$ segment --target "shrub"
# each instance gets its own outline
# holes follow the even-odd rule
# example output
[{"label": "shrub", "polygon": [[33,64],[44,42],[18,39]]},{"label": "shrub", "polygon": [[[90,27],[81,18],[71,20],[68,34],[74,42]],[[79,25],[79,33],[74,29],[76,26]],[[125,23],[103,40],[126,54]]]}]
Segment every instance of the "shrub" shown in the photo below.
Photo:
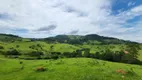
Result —
[{"label": "shrub", "polygon": [[28,48],[35,49],[35,45],[31,45],[33,46],[28,46],[30,47]]},{"label": "shrub", "polygon": [[111,50],[106,50],[105,53],[102,53],[101,58],[101,59],[111,61],[113,61],[113,52],[109,51]]},{"label": "shrub", "polygon": [[6,53],[4,51],[0,51],[0,54],[4,55]]},{"label": "shrub", "polygon": [[62,56],[59,56],[62,54],[59,52],[51,52],[50,54],[50,58],[53,59],[57,59]]},{"label": "shrub", "polygon": [[76,50],[75,53],[76,53],[76,57],[82,57],[82,50]]},{"label": "shrub", "polygon": [[16,45],[16,48],[19,48],[20,46],[21,45]]},{"label": "shrub", "polygon": [[100,59],[101,54],[99,53],[101,52],[97,52],[94,54],[94,58]]},{"label": "shrub", "polygon": [[20,55],[20,51],[19,53],[16,49],[10,49],[4,54],[7,55]]},{"label": "shrub", "polygon": [[41,45],[39,44],[36,45],[39,47],[41,47]]},{"label": "shrub", "polygon": [[60,52],[52,52],[47,54],[46,54],[41,57],[44,59],[57,59],[63,56],[61,54]]},{"label": "shrub", "polygon": [[90,57],[90,49],[86,48],[88,49],[84,49],[84,53],[83,56],[86,57]]},{"label": "shrub", "polygon": [[34,51],[27,54],[28,55],[32,57],[39,57],[44,54],[42,53],[44,52]]},{"label": "shrub", "polygon": [[0,49],[4,49],[4,47],[2,46],[0,46]]},{"label": "shrub", "polygon": [[20,61],[19,64],[23,64],[23,61]]},{"label": "shrub", "polygon": [[37,60],[39,58],[35,57],[24,56],[20,56],[17,58],[27,60]]},{"label": "shrub", "polygon": [[72,54],[73,53],[68,52],[64,52],[62,56],[65,57],[69,58],[73,57]]},{"label": "shrub", "polygon": [[118,62],[120,62],[123,55],[123,52],[121,51],[115,51],[113,54],[113,61]]},{"label": "shrub", "polygon": [[123,55],[121,61],[121,62],[125,63],[134,64],[140,64],[140,60],[139,60],[136,58],[132,58],[132,56],[128,55]]}]

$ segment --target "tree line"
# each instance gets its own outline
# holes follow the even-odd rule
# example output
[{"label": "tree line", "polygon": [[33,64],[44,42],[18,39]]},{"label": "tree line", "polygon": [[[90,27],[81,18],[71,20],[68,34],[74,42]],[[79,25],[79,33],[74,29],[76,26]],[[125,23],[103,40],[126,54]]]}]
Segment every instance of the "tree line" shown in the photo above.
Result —
[{"label": "tree line", "polygon": [[[33,57],[37,59],[51,59],[66,58],[79,58],[81,57],[92,58],[104,60],[116,62],[120,62],[132,64],[138,64],[141,62],[138,59],[138,54],[139,56],[138,52],[140,48],[138,44],[127,44],[126,48],[122,50],[118,51],[113,51],[109,49],[109,48],[98,52],[92,53],[90,53],[90,49],[89,48],[85,48],[79,49],[75,51],[71,52],[62,52],[64,53],[58,52],[53,52],[52,49],[55,47],[53,46],[49,47],[51,48],[51,50],[50,52],[46,54],[41,51],[34,51],[28,52],[24,54],[22,54],[17,50],[13,48],[12,48],[2,54],[5,55],[7,57],[16,56],[18,59],[18,56],[25,55],[27,57]],[[3,47],[0,47],[1,48],[3,49]],[[36,45],[39,46],[41,45]]]}]

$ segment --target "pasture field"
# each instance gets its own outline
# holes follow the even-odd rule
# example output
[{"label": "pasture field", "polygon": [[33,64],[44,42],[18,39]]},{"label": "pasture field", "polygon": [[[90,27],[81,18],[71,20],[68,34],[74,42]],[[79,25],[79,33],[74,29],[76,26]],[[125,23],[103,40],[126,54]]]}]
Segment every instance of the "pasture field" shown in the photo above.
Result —
[{"label": "pasture field", "polygon": [[[54,46],[54,47],[53,51],[57,52],[55,51],[62,52],[71,52],[75,50],[79,49],[79,47],[73,45],[67,44],[55,43],[57,44],[49,44],[45,42],[40,41],[36,41],[34,42],[19,42],[9,43],[5,43],[1,42],[0,45],[4,46],[5,49],[3,50],[8,50],[9,48],[13,48],[19,50],[21,53],[33,51],[36,49],[43,52],[47,52],[50,51],[50,46]],[[31,46],[36,46],[35,49],[28,48]],[[42,50],[39,46],[38,48],[37,45],[40,44],[40,45],[42,48]],[[18,48],[15,46],[19,45],[19,47]]]},{"label": "pasture field", "polygon": [[[5,58],[4,56],[0,55],[0,80],[142,80],[142,66],[140,65],[127,64],[114,62],[111,62],[100,60],[88,58],[65,58],[54,60],[50,59],[42,60],[29,60],[15,59]],[[44,54],[48,54],[51,50],[51,46],[53,46],[52,52],[60,52],[62,53],[65,52],[72,52],[76,50],[84,48],[88,48],[90,49],[90,53],[95,53],[95,52],[107,49],[107,48],[112,50],[113,51],[118,51],[122,49],[122,48],[126,46],[121,44],[115,45],[89,45],[74,45],[63,43],[54,43],[50,44],[45,42],[39,41],[29,42],[31,41],[24,41],[18,42],[19,41],[11,43],[12,42],[0,42],[0,46],[2,46],[5,48],[0,50],[1,51],[7,51],[11,48],[13,48],[17,50],[22,54],[27,53],[32,51],[36,51],[36,50],[44,52]],[[142,50],[140,50],[139,53],[139,60],[141,60],[142,62]],[[38,71],[36,70],[40,67],[41,67],[45,69],[45,71]],[[30,48],[30,46],[34,46],[34,49]],[[37,46],[41,45],[40,46],[40,47]]]},{"label": "pasture field", "polygon": [[[97,52],[97,51],[100,52],[101,50],[110,49],[114,51],[118,51],[122,49],[122,48],[126,46],[122,44],[115,45],[117,44],[103,45],[74,45],[62,43],[48,43],[40,41],[28,42],[23,41],[23,42],[21,41],[19,42],[15,42],[11,43],[10,41],[10,43],[0,42],[0,46],[2,46],[5,48],[0,50],[0,51],[4,51],[4,52],[9,50],[11,48],[17,49],[20,53],[26,53],[34,51],[38,51],[37,50],[46,53],[44,54],[48,54],[51,50],[50,47],[53,46],[54,46],[52,51],[55,52],[62,52],[60,53],[67,52],[72,52],[78,50],[76,49],[88,48],[90,49],[90,53],[94,53],[93,54]],[[140,50],[139,52],[140,56],[139,54],[139,59],[142,60],[142,50]],[[31,46],[36,46],[34,49],[28,48]],[[39,44],[41,47],[38,47],[37,45]],[[140,46],[141,48],[142,46],[142,45]],[[19,47],[16,46],[18,45]]]},{"label": "pasture field", "polygon": [[[142,66],[137,65],[133,65],[120,63],[110,62],[93,59],[85,58],[75,58],[52,60],[28,60],[10,59],[0,58],[0,80],[142,80]],[[41,66],[44,67],[46,70],[42,72],[35,71],[37,70],[35,69]],[[23,62],[23,64],[18,63],[20,62]],[[24,66],[22,69],[20,68],[23,66]]]}]

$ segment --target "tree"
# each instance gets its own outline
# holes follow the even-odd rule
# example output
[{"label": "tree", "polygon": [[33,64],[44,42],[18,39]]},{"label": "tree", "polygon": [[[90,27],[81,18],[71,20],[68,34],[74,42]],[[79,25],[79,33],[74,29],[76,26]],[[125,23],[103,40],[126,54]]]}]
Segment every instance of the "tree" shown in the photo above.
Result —
[{"label": "tree", "polygon": [[91,49],[88,48],[84,49],[84,53],[83,56],[86,57],[90,57],[90,50]]},{"label": "tree", "polygon": [[133,58],[137,58],[138,56],[138,52],[140,49],[140,48],[139,44],[127,44],[125,51],[127,51],[129,55]]},{"label": "tree", "polygon": [[4,49],[4,47],[2,46],[0,46],[0,49]]},{"label": "tree", "polygon": [[20,46],[21,45],[16,45],[16,48],[19,48]]},{"label": "tree", "polygon": [[71,58],[73,56],[71,54],[73,53],[67,52],[63,52],[62,56],[64,57]]},{"label": "tree", "polygon": [[50,48],[50,53],[53,51],[54,47],[54,45],[51,45]]},{"label": "tree", "polygon": [[8,55],[20,55],[20,53],[15,49],[10,49],[5,53],[6,57]]},{"label": "tree", "polygon": [[99,53],[101,52],[97,52],[94,54],[94,58],[100,59],[101,54]]},{"label": "tree", "polygon": [[43,56],[43,52],[35,51],[28,53],[29,56],[34,57],[38,57],[39,58],[42,54]]},{"label": "tree", "polygon": [[129,63],[138,63],[140,61],[137,59],[139,54],[138,53],[139,49],[140,51],[140,46],[137,44],[127,44],[127,45],[124,51],[124,55],[122,57],[122,62]]},{"label": "tree", "polygon": [[57,59],[61,57],[60,55],[62,54],[59,52],[53,52],[49,53],[48,57],[49,55],[49,59]]},{"label": "tree", "polygon": [[110,61],[113,61],[113,53],[110,49],[106,49],[102,55],[102,59]]},{"label": "tree", "polygon": [[123,55],[124,55],[123,51],[115,51],[113,54],[113,61],[118,62],[120,62]]},{"label": "tree", "polygon": [[76,50],[76,57],[82,57],[82,50]]}]

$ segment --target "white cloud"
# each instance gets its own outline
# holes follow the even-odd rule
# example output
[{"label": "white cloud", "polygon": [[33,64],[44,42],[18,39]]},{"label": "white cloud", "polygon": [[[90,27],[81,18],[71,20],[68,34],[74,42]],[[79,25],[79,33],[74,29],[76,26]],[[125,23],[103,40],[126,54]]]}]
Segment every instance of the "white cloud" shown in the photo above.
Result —
[{"label": "white cloud", "polygon": [[128,5],[128,7],[133,6],[137,3],[135,2],[129,2]]},{"label": "white cloud", "polygon": [[[12,20],[6,21],[0,20],[0,25],[0,29],[4,29],[1,26],[4,26],[10,28],[21,28],[26,29],[30,32],[22,34],[18,34],[25,37],[45,37],[52,36],[60,34],[68,34],[68,33],[76,30],[77,34],[81,34],[81,35],[85,34],[94,33],[100,34],[106,36],[111,36],[119,38],[132,40],[135,41],[141,41],[142,43],[142,35],[141,37],[142,32],[140,31],[136,33],[132,33],[133,31],[142,30],[142,28],[139,28],[142,22],[136,23],[135,28],[130,28],[124,27],[124,25],[128,25],[127,20],[134,18],[134,17],[142,14],[142,5],[131,9],[127,11],[122,12],[118,15],[111,15],[112,9],[111,11],[112,0],[14,0],[16,1],[10,0],[0,0],[1,1],[0,6],[0,13],[6,13],[12,15],[10,16],[14,16]],[[56,24],[57,26],[56,28],[48,33],[40,31],[35,30],[42,29],[46,26],[53,25],[51,24]],[[134,38],[130,35],[136,35],[138,36]],[[131,3],[132,6],[135,3]],[[9,31],[5,32],[6,33]]]}]

